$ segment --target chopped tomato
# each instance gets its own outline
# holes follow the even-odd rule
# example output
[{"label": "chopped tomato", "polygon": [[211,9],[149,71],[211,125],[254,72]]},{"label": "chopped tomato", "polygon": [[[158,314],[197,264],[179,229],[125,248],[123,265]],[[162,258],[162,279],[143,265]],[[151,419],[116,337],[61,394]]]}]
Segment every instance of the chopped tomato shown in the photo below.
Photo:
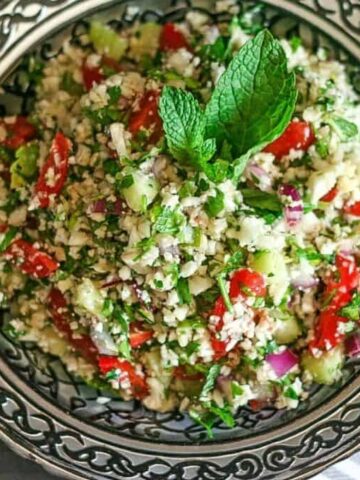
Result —
[{"label": "chopped tomato", "polygon": [[8,225],[6,224],[0,224],[0,233],[3,233],[7,231],[8,227]]},{"label": "chopped tomato", "polygon": [[257,412],[264,409],[265,408],[270,406],[272,402],[271,401],[270,399],[251,399],[253,400],[249,400],[248,404],[249,406],[252,410]]},{"label": "chopped tomato", "polygon": [[249,296],[253,295],[258,297],[262,297],[266,295],[266,288],[264,278],[262,275],[254,271],[247,269],[240,269],[234,273],[230,281],[230,289],[229,294],[232,299],[239,297],[241,295]]},{"label": "chopped tomato", "polygon": [[98,363],[101,374],[105,375],[110,371],[118,369],[128,374],[134,397],[140,399],[144,398],[148,393],[148,388],[147,383],[145,378],[137,373],[136,372],[134,366],[129,362],[125,360],[122,360],[114,356],[108,356],[100,355]]},{"label": "chopped tomato", "polygon": [[188,369],[184,366],[179,366],[174,368],[173,375],[177,378],[181,380],[190,381],[200,381],[204,379],[204,375],[200,372],[189,373],[187,370]]},{"label": "chopped tomato", "polygon": [[130,346],[135,349],[140,347],[154,336],[152,331],[136,331],[131,333],[130,334]]},{"label": "chopped tomato", "polygon": [[85,61],[82,66],[82,70],[83,82],[86,90],[89,91],[93,88],[93,86],[102,82],[105,78],[103,74],[101,72],[101,67],[97,66],[91,67],[93,66],[89,66]]},{"label": "chopped tomato", "polygon": [[350,205],[346,205],[344,208],[344,212],[347,214],[355,216],[360,217],[360,201],[359,201]]},{"label": "chopped tomato", "polygon": [[138,134],[143,129],[152,131],[150,141],[157,142],[162,134],[162,123],[158,113],[159,92],[152,90],[148,90],[140,101],[139,110],[132,113],[129,120],[128,130],[134,135]]},{"label": "chopped tomato", "polygon": [[284,156],[288,155],[292,149],[297,150],[302,150],[307,151],[310,146],[314,143],[316,139],[310,124],[304,121],[292,121],[282,135],[277,139],[266,147],[265,146],[264,152],[271,153],[278,159],[280,159]]},{"label": "chopped tomato", "polygon": [[310,350],[316,349],[327,350],[336,346],[344,339],[344,334],[339,331],[340,323],[347,323],[348,319],[339,315],[339,310],[350,302],[352,297],[352,292],[360,287],[360,269],[356,264],[354,257],[346,257],[342,255],[337,255],[335,262],[337,269],[336,276],[332,276],[327,279],[324,295],[325,309],[320,313],[315,330],[315,338],[310,344]]},{"label": "chopped tomato", "polygon": [[214,336],[212,336],[211,341],[211,345],[214,352],[214,360],[218,360],[226,356],[228,352],[226,351],[227,343],[228,342],[219,340]]},{"label": "chopped tomato", "polygon": [[189,49],[189,45],[184,35],[178,28],[175,24],[171,23],[166,23],[163,27],[160,37],[160,51],[168,51],[177,50],[183,48]]},{"label": "chopped tomato", "polygon": [[81,336],[73,331],[70,325],[71,317],[68,308],[67,301],[61,291],[53,287],[48,296],[48,304],[51,316],[55,326],[63,335],[70,345],[86,359],[90,362],[96,364],[97,362],[98,351],[91,339],[89,335],[81,335]]},{"label": "chopped tomato", "polygon": [[338,193],[338,189],[335,187],[333,187],[329,192],[320,199],[320,201],[325,202],[329,202],[333,201],[336,197]]},{"label": "chopped tomato", "polygon": [[5,139],[0,143],[4,146],[10,149],[16,149],[25,143],[31,140],[36,136],[37,132],[36,128],[28,121],[26,117],[22,116],[17,116],[14,123],[8,123],[2,122],[1,125],[6,131],[7,135]]},{"label": "chopped tomato", "polygon": [[42,208],[48,207],[50,203],[50,196],[57,196],[61,191],[66,181],[68,173],[68,164],[69,154],[71,147],[71,142],[59,131],[55,136],[55,137],[51,146],[50,153],[41,170],[35,189],[36,195]]},{"label": "chopped tomato", "polygon": [[45,278],[50,276],[59,268],[59,264],[55,261],[46,253],[42,252],[26,241],[21,239],[18,239],[11,243],[11,244],[4,253],[5,258],[12,261],[22,272],[35,278]]}]

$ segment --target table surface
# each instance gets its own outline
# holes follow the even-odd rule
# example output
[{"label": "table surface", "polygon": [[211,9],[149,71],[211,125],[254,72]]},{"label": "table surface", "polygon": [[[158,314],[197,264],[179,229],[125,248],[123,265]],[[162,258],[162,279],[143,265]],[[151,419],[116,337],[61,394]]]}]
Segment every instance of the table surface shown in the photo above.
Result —
[{"label": "table surface", "polygon": [[[0,480],[55,480],[59,478],[51,476],[40,467],[27,460],[21,458],[11,451],[4,445],[0,443]],[[312,480],[360,480],[360,453],[355,455],[350,459],[341,462],[334,467],[329,468],[323,473],[313,478]]]}]

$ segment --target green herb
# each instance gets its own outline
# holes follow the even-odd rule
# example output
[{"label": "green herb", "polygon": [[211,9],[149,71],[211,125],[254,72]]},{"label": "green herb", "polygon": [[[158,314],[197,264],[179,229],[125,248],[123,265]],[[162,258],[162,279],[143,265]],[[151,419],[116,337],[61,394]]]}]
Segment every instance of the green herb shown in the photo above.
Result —
[{"label": "green herb", "polygon": [[182,199],[186,198],[187,197],[193,196],[196,190],[196,185],[191,181],[184,181],[182,185],[178,193],[179,193],[179,198]]},{"label": "green herb", "polygon": [[294,53],[299,49],[302,44],[302,40],[301,38],[297,36],[293,36],[290,40],[290,44],[291,48]]},{"label": "green herb", "polygon": [[192,94],[183,90],[168,86],[165,86],[160,99],[159,112],[162,119],[168,147],[172,156],[180,162],[197,167],[201,169],[202,165],[209,161],[216,151],[215,140],[205,140],[205,121],[204,114],[199,104]]},{"label": "green herb", "polygon": [[70,71],[66,71],[63,75],[61,80],[60,87],[61,89],[74,96],[81,96],[84,92],[83,86],[75,81],[73,75]]},{"label": "green herb", "polygon": [[233,397],[240,396],[244,394],[244,389],[238,383],[233,381],[232,383],[231,381],[231,392]]},{"label": "green herb", "polygon": [[216,380],[220,373],[221,368],[219,364],[215,364],[210,367],[210,368],[207,373],[204,385],[203,386],[200,395],[200,401],[207,401],[208,397],[208,395],[213,389],[215,385]]},{"label": "green herb", "polygon": [[277,195],[271,193],[265,192],[259,190],[247,189],[242,189],[243,200],[245,204],[251,207],[256,208],[270,212],[281,213],[282,211],[282,205]]},{"label": "green herb", "polygon": [[128,339],[125,339],[120,342],[118,349],[119,354],[124,358],[128,360],[131,359],[131,348]]},{"label": "green herb", "polygon": [[104,302],[101,313],[104,317],[109,317],[112,315],[114,308],[113,302],[108,298],[107,297],[104,301]]},{"label": "green herb", "polygon": [[232,303],[227,289],[224,272],[217,277],[217,282],[219,286],[220,291],[223,298],[228,311],[233,313],[233,308]]},{"label": "green herb", "polygon": [[264,357],[269,354],[273,353],[278,350],[278,346],[275,340],[269,340],[264,347],[259,347],[258,350],[259,355],[263,356]]},{"label": "green herb", "polygon": [[120,189],[125,189],[131,187],[134,183],[134,179],[132,175],[130,174],[125,176],[121,179],[120,186],[119,184]]},{"label": "green herb", "polygon": [[299,398],[298,394],[297,393],[293,387],[289,386],[284,391],[284,397],[290,398],[290,399],[294,400],[298,400]]},{"label": "green herb", "polygon": [[190,292],[188,281],[186,278],[180,278],[177,283],[176,287],[180,305],[186,304],[190,304],[192,300],[192,296]]},{"label": "green herb", "polygon": [[315,147],[316,151],[320,156],[323,159],[327,158],[329,154],[329,146],[328,139],[320,139],[316,142]]},{"label": "green herb", "polygon": [[210,412],[214,414],[220,418],[228,427],[233,428],[235,425],[235,421],[228,405],[225,404],[223,407],[220,407],[213,402],[211,402],[211,404],[206,406],[209,408]]},{"label": "green herb", "polygon": [[258,151],[283,133],[290,121],[295,107],[297,95],[294,73],[289,73],[287,69],[287,62],[285,53],[279,41],[273,38],[272,34],[267,30],[263,30],[255,38],[248,41],[234,57],[225,73],[221,77],[206,108],[206,137],[215,138],[220,145],[225,139],[231,144],[237,156]]},{"label": "green herb", "polygon": [[216,217],[224,208],[224,194],[219,190],[216,191],[216,196],[211,196],[209,197],[204,205],[204,209],[208,216],[212,218]]},{"label": "green herb", "polygon": [[344,142],[348,141],[355,137],[358,133],[358,128],[356,124],[347,120],[344,118],[337,116],[333,116],[326,122],[330,125],[340,138]]},{"label": "green herb", "polygon": [[13,227],[10,227],[2,236],[2,238],[0,242],[0,252],[4,252],[9,246],[16,235],[17,231],[17,228]]},{"label": "green herb", "polygon": [[173,235],[179,234],[181,228],[184,224],[185,219],[183,215],[177,211],[166,207],[157,206],[152,209],[152,214],[153,228],[155,232],[162,233],[167,233]]},{"label": "green herb", "polygon": [[135,246],[139,253],[134,259],[134,261],[137,261],[151,249],[155,244],[155,240],[151,237],[150,238],[146,238],[138,242]]},{"label": "green herb", "polygon": [[351,302],[349,303],[345,306],[341,308],[339,312],[340,316],[347,318],[351,320],[356,321],[360,320],[360,295],[357,291],[353,295]]},{"label": "green herb", "polygon": [[212,415],[207,412],[205,413],[201,413],[194,409],[190,409],[189,414],[192,419],[203,427],[204,427],[206,431],[209,438],[213,438],[213,434],[212,429],[214,424],[216,420],[216,416]]},{"label": "green herb", "polygon": [[244,265],[245,261],[245,255],[243,250],[239,250],[235,252],[234,252],[227,261],[224,267],[223,272],[226,273],[230,273],[235,270],[239,269],[240,267]]},{"label": "green herb", "polygon": [[208,44],[203,46],[200,52],[200,56],[207,59],[221,63],[225,62],[229,58],[231,53],[231,49],[229,49],[229,41],[230,37],[219,36],[213,44]]},{"label": "green herb", "polygon": [[117,103],[121,95],[121,90],[120,86],[112,86],[107,89],[107,93],[109,97],[109,104],[113,105]]},{"label": "green herb", "polygon": [[84,115],[89,118],[91,122],[102,127],[108,126],[110,124],[121,120],[121,113],[117,107],[111,105],[98,109],[92,109],[89,107],[85,107],[83,110]]}]

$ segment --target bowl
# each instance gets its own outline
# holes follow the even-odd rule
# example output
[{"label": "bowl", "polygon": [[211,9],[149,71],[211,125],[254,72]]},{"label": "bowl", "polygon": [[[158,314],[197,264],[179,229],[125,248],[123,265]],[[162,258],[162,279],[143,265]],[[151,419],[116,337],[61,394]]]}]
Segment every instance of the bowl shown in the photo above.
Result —
[{"label": "bowl", "polygon": [[[68,373],[57,358],[47,356],[32,344],[18,344],[4,333],[0,333],[0,437],[17,452],[41,464],[51,473],[74,479],[181,479],[218,480],[234,478],[239,480],[308,478],[324,468],[357,450],[360,431],[360,363],[354,359],[346,364],[342,381],[335,386],[314,388],[310,397],[295,411],[278,411],[270,406],[257,413],[244,406],[237,414],[235,428],[229,429],[220,424],[216,425],[214,439],[208,439],[202,427],[196,425],[184,414],[177,412],[162,414],[148,411],[136,402],[124,402],[115,398],[105,402],[97,401],[102,394]],[[119,29],[137,20],[162,22],[180,20],[192,8],[205,13],[215,20],[218,15],[225,20],[230,14],[215,14],[211,0],[195,0],[182,3],[175,0],[156,0],[150,4],[143,0],[133,2],[104,0],[100,3],[95,0],[54,0],[32,1],[15,0],[3,2],[0,14],[0,76],[4,90],[0,98],[0,114],[25,112],[30,108],[34,93],[34,86],[27,81],[27,54],[34,50],[44,61],[58,52],[63,38],[69,34],[75,43],[86,28],[86,21],[92,14],[111,21],[112,25]],[[359,10],[349,1],[312,2],[308,1],[267,0],[259,14],[265,24],[276,34],[287,36],[298,35],[312,48],[324,47],[336,58],[347,63],[352,84],[360,92],[360,73]],[[240,8],[259,2],[239,1]]]}]

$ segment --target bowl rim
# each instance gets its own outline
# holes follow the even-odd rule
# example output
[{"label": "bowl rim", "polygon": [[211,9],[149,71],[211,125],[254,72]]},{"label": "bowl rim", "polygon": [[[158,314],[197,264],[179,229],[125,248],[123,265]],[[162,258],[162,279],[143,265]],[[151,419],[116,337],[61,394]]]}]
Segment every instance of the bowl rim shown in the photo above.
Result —
[{"label": "bowl rim", "polygon": [[[86,3],[86,17],[97,11],[105,10],[114,5],[130,3],[125,0],[103,0],[100,8],[97,0],[62,0],[59,5],[37,24],[27,29],[26,33],[16,39],[11,46],[11,52],[8,45],[3,52],[0,48],[0,82],[15,69],[23,53],[37,45],[80,18],[84,16],[84,4]],[[265,438],[268,433],[261,432],[251,437],[216,444],[217,452],[210,451],[215,443],[181,445],[176,443],[172,444],[151,443],[141,440],[126,437],[126,451],[130,454],[135,452],[141,455],[158,454],[165,458],[201,458],[205,461],[226,455],[237,454],[244,451],[255,451],[269,442]],[[109,445],[116,445],[120,435],[89,424],[77,417],[68,418],[64,410],[53,404],[23,380],[1,358],[0,363],[0,386],[10,385],[17,392],[22,392],[22,397],[29,405],[51,416],[64,427],[70,427],[95,439],[100,437],[96,434],[101,432],[101,438],[106,439]],[[288,4],[285,0],[263,0],[267,4],[296,18],[300,18],[338,43],[354,57],[360,60],[360,42],[353,38],[350,33],[330,20],[317,17],[317,22],[311,20],[311,16],[303,14],[312,10],[305,5],[293,2],[291,13]],[[351,393],[354,398],[360,398],[360,375],[351,382],[316,409],[296,419],[296,430],[292,430],[290,435],[294,436],[312,428],[315,422],[320,422],[333,415],[340,418]],[[53,459],[47,460],[32,446],[15,439],[10,429],[6,430],[0,426],[0,438],[20,454],[36,461],[54,473],[67,474],[67,478],[85,478],[70,470],[64,459],[55,464]],[[302,469],[300,473],[290,478],[307,478],[360,449],[360,445],[349,445],[345,450],[333,455],[329,460],[325,454],[323,463],[319,462]],[[290,439],[286,424],[274,428],[272,432],[276,435],[276,443]],[[168,451],[176,446],[177,453]],[[29,45],[28,34],[33,37]],[[336,36],[332,28],[336,28]]]}]

